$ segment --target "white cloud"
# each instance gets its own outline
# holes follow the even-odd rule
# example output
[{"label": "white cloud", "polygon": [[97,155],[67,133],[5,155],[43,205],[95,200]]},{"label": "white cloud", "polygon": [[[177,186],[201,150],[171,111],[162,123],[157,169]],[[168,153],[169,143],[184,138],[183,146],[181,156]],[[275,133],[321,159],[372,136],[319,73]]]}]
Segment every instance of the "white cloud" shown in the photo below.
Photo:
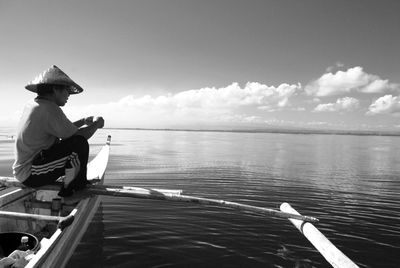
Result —
[{"label": "white cloud", "polygon": [[[282,84],[277,87],[269,86],[255,82],[249,82],[242,89],[237,82],[222,88],[205,88],[185,91],[175,94],[171,94],[155,97],[148,95],[138,98],[132,95],[127,96],[116,102],[100,105],[96,105],[88,106],[82,109],[75,107],[65,108],[67,114],[78,119],[82,114],[103,115],[111,120],[111,126],[152,127],[162,127],[174,125],[192,125],[198,123],[203,124],[225,122],[229,123],[236,122],[242,123],[263,122],[255,112],[260,109],[269,110],[278,110],[290,106],[289,99],[302,87],[299,85],[294,85]],[[249,110],[255,114],[244,115],[238,110]]]},{"label": "white cloud", "polygon": [[264,121],[262,117],[258,116],[253,116],[236,114],[234,115],[228,115],[222,116],[220,117],[220,121],[226,123],[245,123],[256,124],[260,124],[264,123]]},{"label": "white cloud", "polygon": [[302,107],[295,107],[291,109],[293,111],[302,112],[306,111],[306,108]]},{"label": "white cloud", "polygon": [[354,98],[349,97],[345,97],[343,98],[337,99],[336,103],[319,104],[314,110],[314,111],[319,112],[339,112],[348,111],[346,112],[357,110],[360,106],[360,104],[358,100]]},{"label": "white cloud", "polygon": [[253,106],[284,107],[289,104],[289,98],[294,94],[296,90],[300,89],[301,85],[294,85],[282,84],[278,87],[269,86],[255,82],[248,82],[243,89],[241,88],[238,83],[234,83],[224,88],[201,88],[203,89],[185,91],[168,97],[172,102],[178,105],[199,107],[206,108],[225,108],[243,106],[249,105]]},{"label": "white cloud", "polygon": [[327,122],[317,121],[310,121],[312,122],[308,122],[307,125],[312,125],[316,126],[323,125],[327,125],[328,123]]},{"label": "white cloud", "polygon": [[329,66],[326,70],[326,72],[333,72],[333,71],[344,67],[346,65],[342,64],[344,63],[338,62],[333,66]]},{"label": "white cloud", "polygon": [[372,93],[382,93],[391,90],[400,90],[400,85],[398,84],[391,83],[387,80],[383,80],[378,76],[364,72],[362,67],[356,66],[358,67],[351,68],[346,71],[338,71],[334,74],[330,72],[323,75],[318,79],[312,82],[305,87],[305,90],[307,94],[319,97],[323,97],[346,94],[351,92]]},{"label": "white cloud", "polygon": [[385,96],[379,98],[369,106],[369,110],[367,113],[367,115],[385,114],[389,114],[400,115],[400,96],[385,95]]}]

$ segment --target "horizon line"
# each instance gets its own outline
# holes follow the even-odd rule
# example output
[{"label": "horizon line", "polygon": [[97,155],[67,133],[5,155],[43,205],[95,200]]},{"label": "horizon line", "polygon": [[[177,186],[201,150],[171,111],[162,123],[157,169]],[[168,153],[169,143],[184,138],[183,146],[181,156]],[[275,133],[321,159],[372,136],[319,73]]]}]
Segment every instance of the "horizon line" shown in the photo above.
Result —
[{"label": "horizon line", "polygon": [[266,133],[289,134],[312,135],[318,134],[325,135],[344,135],[367,136],[400,136],[400,132],[392,131],[363,130],[335,130],[331,129],[327,130],[319,129],[286,129],[282,128],[266,129],[202,129],[180,128],[143,128],[121,127],[108,127],[103,129],[129,130],[138,130],[161,131],[180,131],[185,132],[219,132],[242,133]]}]

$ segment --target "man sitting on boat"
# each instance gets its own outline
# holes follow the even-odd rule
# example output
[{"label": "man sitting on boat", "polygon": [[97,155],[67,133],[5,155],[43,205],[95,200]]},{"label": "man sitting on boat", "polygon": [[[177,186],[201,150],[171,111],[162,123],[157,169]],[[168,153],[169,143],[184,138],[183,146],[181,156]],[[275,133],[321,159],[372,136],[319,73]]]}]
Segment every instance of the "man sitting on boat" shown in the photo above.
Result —
[{"label": "man sitting on boat", "polygon": [[80,93],[84,90],[56,66],[52,66],[37,77],[24,88],[28,90],[37,93],[37,97],[26,105],[17,130],[15,146],[15,161],[13,165],[13,176],[28,187],[38,187],[54,183],[60,176],[65,176],[63,186],[59,193],[62,197],[71,196],[75,191],[85,188],[88,183],[86,176],[86,169],[89,153],[89,145],[87,140],[100,128],[104,127],[104,121],[102,117],[87,117],[72,123],[65,115],[60,107],[65,105],[70,95]]}]

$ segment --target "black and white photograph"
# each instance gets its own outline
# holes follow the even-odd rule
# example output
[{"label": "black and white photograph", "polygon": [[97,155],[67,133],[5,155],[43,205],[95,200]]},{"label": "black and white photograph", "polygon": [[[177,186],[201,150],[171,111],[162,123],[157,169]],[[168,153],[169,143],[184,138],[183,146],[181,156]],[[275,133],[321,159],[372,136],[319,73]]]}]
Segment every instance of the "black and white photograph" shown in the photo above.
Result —
[{"label": "black and white photograph", "polygon": [[5,0],[0,1],[0,177],[0,268],[125,267],[157,268],[194,267],[355,268],[400,268],[400,0]]}]

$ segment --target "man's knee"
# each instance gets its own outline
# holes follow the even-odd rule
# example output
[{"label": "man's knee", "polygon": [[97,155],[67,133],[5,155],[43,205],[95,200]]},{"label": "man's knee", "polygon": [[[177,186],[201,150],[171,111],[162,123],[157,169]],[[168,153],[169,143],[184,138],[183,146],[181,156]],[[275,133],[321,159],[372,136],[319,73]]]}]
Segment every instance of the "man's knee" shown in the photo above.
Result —
[{"label": "man's knee", "polygon": [[73,139],[74,142],[73,142],[75,146],[73,146],[82,150],[88,150],[89,148],[89,144],[86,138],[80,135],[75,135],[70,138]]}]

